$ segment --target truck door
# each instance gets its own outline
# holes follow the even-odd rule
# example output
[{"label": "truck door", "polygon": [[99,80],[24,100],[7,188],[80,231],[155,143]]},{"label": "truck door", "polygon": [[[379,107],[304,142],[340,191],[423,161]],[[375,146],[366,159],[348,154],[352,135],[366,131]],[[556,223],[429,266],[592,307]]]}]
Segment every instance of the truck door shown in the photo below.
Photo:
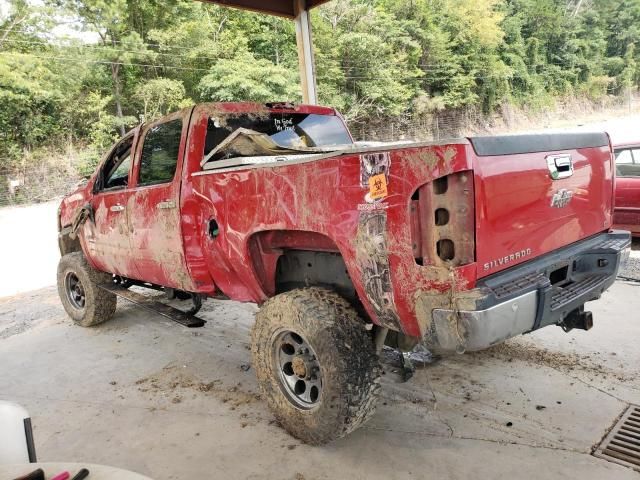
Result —
[{"label": "truck door", "polygon": [[180,220],[180,174],[184,153],[190,110],[179,112],[143,128],[136,154],[136,164],[134,170],[136,181],[129,200],[132,235],[131,239],[136,265],[142,280],[156,284],[188,291],[194,290],[184,257]]},{"label": "truck door", "polygon": [[122,139],[112,150],[103,164],[99,171],[94,184],[91,203],[94,213],[94,222],[86,222],[83,230],[86,249],[88,255],[97,268],[103,271],[127,277],[137,277],[137,272],[131,254],[131,243],[127,207],[132,193],[128,186],[132,168],[133,149],[135,144],[137,130]]},{"label": "truck door", "polygon": [[635,235],[640,232],[640,146],[636,147],[615,150],[616,160],[616,179],[615,202],[614,221],[615,227],[632,231]]}]

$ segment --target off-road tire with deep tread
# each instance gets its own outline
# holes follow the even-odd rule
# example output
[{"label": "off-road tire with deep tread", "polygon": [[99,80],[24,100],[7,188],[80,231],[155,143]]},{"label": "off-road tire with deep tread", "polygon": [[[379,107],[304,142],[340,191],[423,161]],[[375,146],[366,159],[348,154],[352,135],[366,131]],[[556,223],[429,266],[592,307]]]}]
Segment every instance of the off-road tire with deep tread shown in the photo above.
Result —
[{"label": "off-road tire with deep tread", "polygon": [[[381,371],[370,332],[365,327],[365,323],[347,301],[332,291],[319,288],[305,288],[282,293],[268,300],[256,315],[256,321],[252,331],[252,349],[253,363],[261,390],[277,420],[290,434],[308,444],[321,445],[342,437],[359,427],[373,415],[380,389],[380,377]],[[283,392],[273,357],[273,340],[276,334],[284,329],[292,331],[302,336],[313,349],[319,361],[323,383],[319,404],[310,409],[302,409],[294,405]]]},{"label": "off-road tire with deep tread", "polygon": [[[75,252],[64,255],[59,262],[57,272],[57,283],[59,295],[64,308],[67,313],[76,324],[85,327],[95,326],[108,320],[112,317],[116,309],[117,299],[116,295],[98,287],[98,285],[112,282],[112,275],[97,270],[90,266],[82,252]],[[80,309],[71,304],[66,292],[65,279],[69,272],[74,272],[82,284],[85,294],[85,307]]]}]

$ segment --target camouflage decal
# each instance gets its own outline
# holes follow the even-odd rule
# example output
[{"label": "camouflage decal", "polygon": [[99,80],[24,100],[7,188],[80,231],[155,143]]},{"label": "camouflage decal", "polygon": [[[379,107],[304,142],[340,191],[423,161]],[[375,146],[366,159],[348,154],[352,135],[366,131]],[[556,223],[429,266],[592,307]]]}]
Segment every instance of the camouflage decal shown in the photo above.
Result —
[{"label": "camouflage decal", "polygon": [[397,331],[401,330],[399,318],[396,310],[391,282],[387,243],[387,215],[385,210],[377,211],[361,211],[359,215],[358,229],[356,239],[356,257],[361,274],[363,286],[367,297],[381,325]]},{"label": "camouflage decal", "polygon": [[369,179],[378,175],[385,174],[386,184],[389,184],[389,173],[391,160],[389,152],[378,152],[374,153],[360,154],[360,183],[362,188],[369,188]]}]

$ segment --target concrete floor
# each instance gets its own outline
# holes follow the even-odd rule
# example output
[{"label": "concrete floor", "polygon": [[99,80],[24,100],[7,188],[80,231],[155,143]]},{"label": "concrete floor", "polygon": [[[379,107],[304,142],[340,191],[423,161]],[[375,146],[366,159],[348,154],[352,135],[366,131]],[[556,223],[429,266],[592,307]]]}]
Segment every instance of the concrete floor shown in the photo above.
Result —
[{"label": "concrete floor", "polygon": [[11,272],[0,276],[0,298],[6,296],[28,291],[55,284],[56,280],[56,271],[59,255],[57,240],[57,217],[56,212],[60,201],[55,201],[35,205],[25,206],[0,208],[0,262],[3,272]]},{"label": "concrete floor", "polygon": [[202,329],[190,330],[121,301],[114,320],[94,329],[73,326],[61,307],[54,286],[0,298],[0,400],[16,401],[26,407],[33,418],[39,460],[99,463],[130,469],[159,480],[192,478],[367,479],[424,478],[640,479],[640,473],[589,455],[628,403],[640,404],[640,313],[640,283],[619,282],[599,301],[589,305],[596,319],[592,331],[564,333],[554,326],[484,352],[450,357],[420,370],[409,383],[397,383],[390,367],[384,379],[383,397],[372,421],[346,438],[325,447],[307,447],[289,436],[277,425],[259,395],[250,361],[249,332],[256,307],[229,301],[208,301],[201,316],[210,322]]}]

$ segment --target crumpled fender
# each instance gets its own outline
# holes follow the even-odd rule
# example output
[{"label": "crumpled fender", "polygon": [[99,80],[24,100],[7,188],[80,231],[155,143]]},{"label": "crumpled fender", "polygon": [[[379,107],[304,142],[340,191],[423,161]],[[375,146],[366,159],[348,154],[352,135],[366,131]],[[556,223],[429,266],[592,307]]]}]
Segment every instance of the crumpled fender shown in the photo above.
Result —
[{"label": "crumpled fender", "polygon": [[72,221],[70,230],[69,235],[70,238],[75,240],[77,236],[77,232],[82,225],[89,219],[93,223],[95,224],[95,219],[94,212],[93,208],[89,202],[79,209],[75,214]]}]

